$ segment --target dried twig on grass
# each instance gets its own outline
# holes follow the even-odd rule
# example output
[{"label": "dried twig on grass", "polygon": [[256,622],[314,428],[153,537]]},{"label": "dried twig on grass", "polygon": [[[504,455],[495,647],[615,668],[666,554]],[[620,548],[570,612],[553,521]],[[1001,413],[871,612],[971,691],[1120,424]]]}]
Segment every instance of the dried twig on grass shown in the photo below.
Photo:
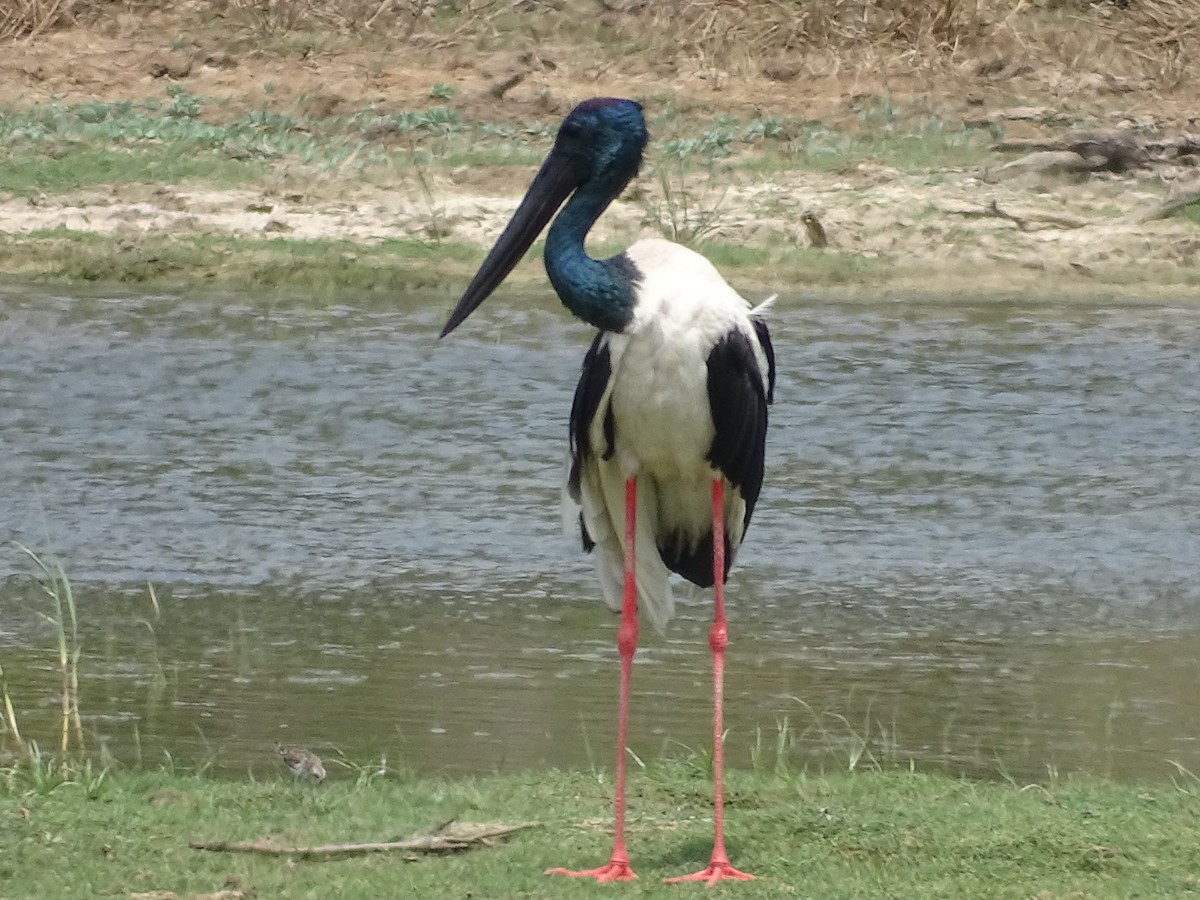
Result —
[{"label": "dried twig on grass", "polygon": [[1028,231],[1032,223],[1044,224],[1053,227],[1073,229],[1084,227],[1089,223],[1080,219],[1039,212],[1028,212],[1018,216],[1001,208],[993,197],[985,207],[969,209],[946,209],[946,213],[972,218],[997,218],[1012,222],[1020,231]]},{"label": "dried twig on grass", "polygon": [[987,218],[994,217],[1013,222],[1019,230],[1024,231],[1028,229],[1025,220],[1001,209],[993,198],[986,207],[965,209],[947,209],[948,213],[969,218]]},{"label": "dried twig on grass", "polygon": [[507,92],[521,82],[528,74],[528,70],[513,72],[505,78],[493,84],[489,87],[487,92],[490,97],[497,99],[502,99]]},{"label": "dried twig on grass", "polygon": [[1193,204],[1200,203],[1200,185],[1195,185],[1186,189],[1173,194],[1153,207],[1139,214],[1134,218],[1139,222],[1146,222],[1168,217],[1180,210]]},{"label": "dried twig on grass", "polygon": [[987,208],[987,212],[999,218],[1013,222],[1019,230],[1026,231],[1028,227],[1024,219],[1005,211],[1000,208],[997,201],[993,198],[990,202]]},{"label": "dried twig on grass", "polygon": [[530,822],[508,825],[497,823],[456,823],[452,821],[402,840],[319,845],[304,847],[289,847],[280,845],[274,838],[268,837],[247,841],[192,841],[189,846],[194,849],[215,852],[242,852],[307,859],[327,859],[363,855],[380,852],[407,851],[414,853],[446,853],[496,845],[498,839],[520,830],[535,827],[538,823]]}]

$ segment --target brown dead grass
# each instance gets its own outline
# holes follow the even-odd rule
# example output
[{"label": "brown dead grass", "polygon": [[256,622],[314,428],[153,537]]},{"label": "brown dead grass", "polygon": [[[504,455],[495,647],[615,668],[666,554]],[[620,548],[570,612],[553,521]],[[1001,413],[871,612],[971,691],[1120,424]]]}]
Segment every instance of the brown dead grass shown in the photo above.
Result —
[{"label": "brown dead grass", "polygon": [[1171,86],[1195,74],[1194,60],[1200,47],[1200,4],[1193,0],[757,0],[459,0],[185,0],[179,3],[157,0],[0,0],[0,36],[34,41],[52,31],[80,25],[94,26],[126,16],[173,18],[183,31],[206,32],[217,26],[228,40],[263,49],[286,35],[341,35],[440,53],[456,48],[533,50],[549,46],[573,46],[599,66],[620,61],[631,52],[643,53],[650,68],[715,67],[743,77],[764,71],[828,76],[881,68],[893,72],[977,68],[994,75],[1008,65],[1076,69],[1083,63],[1119,77],[1156,78]]},{"label": "brown dead grass", "polygon": [[[556,118],[582,97],[615,93],[669,103],[684,114],[745,113],[750,107],[842,125],[864,95],[905,99],[949,121],[973,116],[976,108],[1029,103],[1059,106],[1072,117],[1116,113],[1186,125],[1200,107],[1200,80],[1195,77],[1200,48],[1198,0],[1129,0],[1125,8],[1106,2],[1025,0],[630,0],[184,0],[0,0],[0,20],[16,38],[0,51],[0,105],[161,97],[169,79],[151,73],[188,71],[179,78],[193,94],[228,99],[233,110],[245,105],[336,115],[373,105],[414,108],[431,105],[431,91],[441,83],[455,88],[454,105],[468,118],[517,121]],[[514,75],[520,82],[500,99],[488,92]]]},{"label": "brown dead grass", "polygon": [[0,39],[17,38],[35,38],[46,31],[67,24],[74,24],[73,8],[75,4],[73,0],[0,0]]}]

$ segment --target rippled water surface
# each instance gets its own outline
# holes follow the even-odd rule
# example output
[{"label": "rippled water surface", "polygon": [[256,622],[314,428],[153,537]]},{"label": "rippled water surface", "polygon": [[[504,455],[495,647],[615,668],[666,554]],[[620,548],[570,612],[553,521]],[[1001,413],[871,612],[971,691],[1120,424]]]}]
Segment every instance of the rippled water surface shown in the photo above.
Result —
[{"label": "rippled water surface", "polygon": [[[47,609],[16,541],[59,559],[73,580],[81,614],[84,725],[118,757],[216,761],[232,773],[268,769],[274,740],[302,740],[331,755],[451,773],[610,762],[616,678],[615,620],[595,598],[592,571],[558,514],[567,410],[589,332],[542,298],[498,297],[448,340],[434,339],[453,297],[345,298],[334,308],[275,308],[247,297],[74,295],[0,286],[0,658],[27,733],[47,733],[54,720],[53,634],[38,613]],[[1035,300],[787,297],[772,325],[780,370],[763,497],[730,585],[729,753],[748,764],[758,728],[769,741],[786,717],[797,765],[841,765],[858,754],[977,774],[1042,775],[1049,769],[1153,778],[1200,765],[1200,304],[1056,303]],[[643,757],[708,743],[707,597],[684,586],[682,613],[664,640],[647,631],[635,671],[631,747]],[[153,583],[162,611],[154,615],[146,584]]]}]

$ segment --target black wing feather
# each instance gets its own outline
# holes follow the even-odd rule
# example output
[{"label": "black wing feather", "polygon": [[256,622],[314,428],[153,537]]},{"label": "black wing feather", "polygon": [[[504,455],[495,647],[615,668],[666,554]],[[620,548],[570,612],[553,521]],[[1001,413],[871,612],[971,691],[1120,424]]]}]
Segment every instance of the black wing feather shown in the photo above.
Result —
[{"label": "black wing feather", "polygon": [[712,348],[707,361],[707,382],[710,410],[716,433],[707,458],[741,494],[746,504],[745,524],[748,525],[762,485],[769,403],[773,400],[774,373],[773,352],[765,323],[755,319],[755,331],[768,362],[766,386],[750,338],[739,330],[731,330]]},{"label": "black wing feather", "polygon": [[[746,506],[743,531],[748,526],[762,485],[768,415],[767,407],[773,400],[775,378],[774,355],[765,321],[755,318],[753,324],[756,336],[768,363],[766,385],[750,338],[740,330],[731,330],[714,346],[707,360],[707,387],[711,416],[716,432],[707,458],[741,494]],[[702,588],[712,587],[713,536],[710,529],[695,545],[689,545],[684,535],[668,535],[660,542],[659,549],[664,561],[671,570]],[[727,578],[736,550],[726,533],[725,542],[725,574]]]},{"label": "black wing feather", "polygon": [[[591,446],[590,426],[597,415],[611,376],[611,358],[605,332],[601,331],[596,336],[583,361],[581,376],[574,395],[569,424],[569,438],[571,462],[568,480],[568,492],[577,503],[581,500],[580,467],[582,462],[592,456],[596,449]],[[611,408],[605,412],[604,434],[608,445],[598,451],[607,459],[614,451],[614,439]],[[581,514],[580,523],[584,552],[591,552],[595,543],[587,532]]]}]

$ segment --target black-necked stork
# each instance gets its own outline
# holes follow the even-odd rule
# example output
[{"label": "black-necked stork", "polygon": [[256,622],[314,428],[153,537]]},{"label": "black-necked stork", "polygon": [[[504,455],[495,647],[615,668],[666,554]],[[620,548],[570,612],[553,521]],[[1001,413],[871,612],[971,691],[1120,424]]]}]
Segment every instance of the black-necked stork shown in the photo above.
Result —
[{"label": "black-necked stork", "polygon": [[512,218],[447,321],[442,337],[462,323],[501,283],[559,209],[546,239],[545,262],[550,281],[567,309],[599,330],[584,360],[570,416],[570,469],[564,499],[578,504],[584,549],[593,553],[605,600],[622,614],[617,640],[620,662],[614,849],[607,865],[584,871],[552,869],[548,873],[615,881],[634,878],[624,840],[626,746],[631,667],[637,641],[639,608],[661,632],[674,612],[669,577],[671,571],[702,587],[714,586],[715,614],[709,637],[713,660],[715,838],[710,864],[700,872],[671,881],[753,877],[734,869],[727,860],[723,832],[723,668],[728,637],[722,589],[761,488],[768,414],[775,382],[773,350],[763,315],[770,300],[752,310],[702,255],[662,239],[642,239],[618,255],[597,261],[584,252],[589,228],[638,172],[648,135],[640,104],[627,99],[597,98],[580,103],[562,122],[553,147]]}]

